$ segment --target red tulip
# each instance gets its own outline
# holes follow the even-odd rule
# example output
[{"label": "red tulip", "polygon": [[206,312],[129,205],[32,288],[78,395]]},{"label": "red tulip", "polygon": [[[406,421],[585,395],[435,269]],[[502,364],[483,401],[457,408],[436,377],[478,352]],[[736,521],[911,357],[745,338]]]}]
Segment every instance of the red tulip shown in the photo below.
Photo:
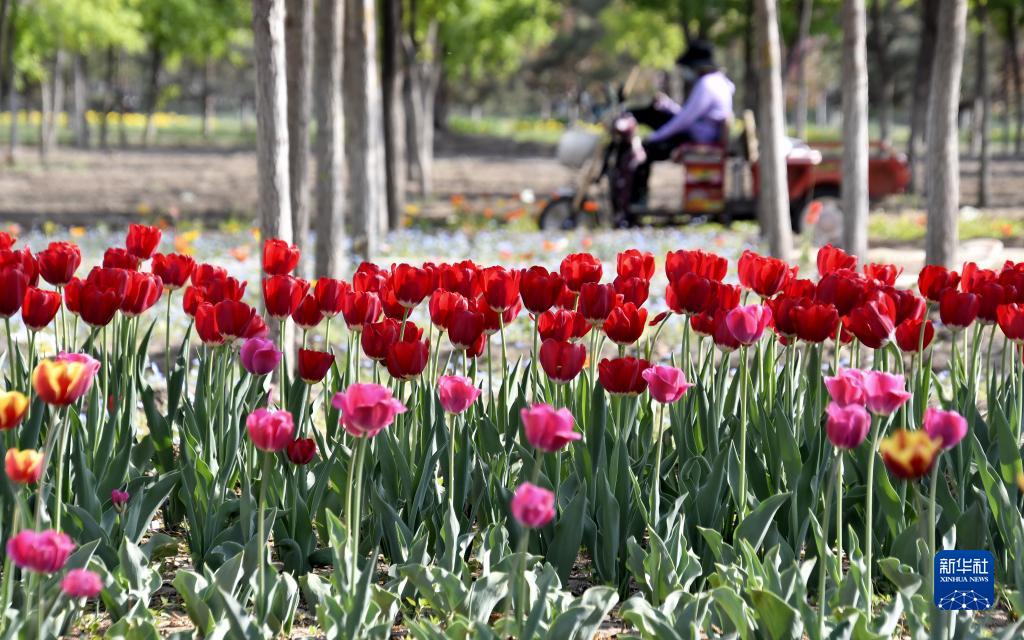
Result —
[{"label": "red tulip", "polygon": [[629,278],[633,277],[649,281],[653,276],[655,269],[655,260],[653,254],[646,252],[642,252],[636,249],[630,249],[617,254],[617,275],[622,278]]},{"label": "red tulip", "polygon": [[190,277],[192,285],[197,286],[205,286],[215,281],[222,281],[228,278],[227,272],[224,268],[206,263],[202,263],[195,266]]},{"label": "red tulip", "polygon": [[940,317],[944,325],[951,327],[954,331],[970,326],[978,316],[980,305],[979,297],[972,293],[963,293],[953,289],[945,289],[940,298]]},{"label": "red tulip", "polygon": [[624,302],[631,302],[637,306],[641,306],[647,301],[649,294],[650,281],[642,278],[617,276],[613,282],[613,286],[616,292],[622,296]]},{"label": "red tulip", "polygon": [[448,320],[447,328],[449,340],[455,349],[464,351],[471,348],[482,341],[484,334],[484,315],[474,309],[454,309]]},{"label": "red tulip", "polygon": [[520,270],[509,270],[499,266],[485,268],[479,272],[483,298],[491,309],[497,312],[502,312],[515,304],[519,301],[520,283]]},{"label": "red tulip", "polygon": [[666,303],[674,312],[682,314],[694,314],[709,310],[712,306],[717,287],[716,282],[692,272],[682,273],[678,279],[671,281],[666,290]]},{"label": "red tulip", "polygon": [[484,330],[489,336],[498,331],[503,326],[509,326],[517,317],[522,308],[521,301],[517,299],[514,304],[503,312],[499,313],[491,308],[482,297],[477,299],[475,306],[478,311],[483,315],[484,321]]},{"label": "red tulip", "polygon": [[598,365],[598,378],[603,388],[609,393],[615,395],[629,395],[643,393],[647,388],[647,382],[643,376],[643,372],[651,366],[648,361],[631,357],[608,359],[601,360]]},{"label": "red tulip", "polygon": [[999,306],[996,311],[997,323],[1007,339],[1017,343],[1024,343],[1024,305],[1015,303]]},{"label": "red tulip", "polygon": [[349,329],[353,331],[361,331],[365,325],[379,320],[383,308],[377,293],[365,291],[351,291],[345,295],[342,308],[342,314]]},{"label": "red tulip", "polygon": [[646,309],[638,308],[632,302],[628,302],[615,308],[609,315],[602,328],[610,340],[620,345],[629,345],[635,343],[642,335],[646,326],[648,314]]},{"label": "red tulip", "polygon": [[417,340],[413,341],[403,340],[392,344],[388,348],[385,361],[389,374],[394,378],[409,380],[418,377],[426,367],[429,360],[429,342],[425,340],[421,341]]},{"label": "red tulip", "polygon": [[288,444],[286,448],[286,456],[291,463],[300,466],[305,465],[312,461],[316,454],[316,442],[311,438],[297,438]]},{"label": "red tulip", "polygon": [[[932,322],[921,318],[915,319],[908,319],[896,326],[895,333],[895,341],[901,350],[907,352],[918,352],[920,347],[927,348],[933,340],[935,332]],[[923,344],[921,344],[921,331],[922,323],[924,323],[924,337]]]},{"label": "red tulip", "polygon": [[265,241],[263,245],[262,258],[262,265],[264,273],[269,276],[289,275],[297,266],[300,258],[300,251],[297,246],[280,239],[273,238]]},{"label": "red tulip", "polygon": [[162,236],[162,231],[157,226],[148,226],[137,224],[131,224],[127,233],[126,242],[127,251],[133,256],[140,260],[145,260],[151,257],[159,244]]},{"label": "red tulip", "polygon": [[586,359],[586,350],[583,345],[566,341],[546,340],[542,343],[539,353],[539,360],[546,375],[554,381],[565,383],[574,379],[581,371]]},{"label": "red tulip", "polygon": [[903,271],[903,268],[890,264],[881,264],[872,263],[865,264],[863,270],[866,277],[875,280],[884,285],[893,286],[896,280]]},{"label": "red tulip", "polygon": [[68,242],[51,242],[46,249],[39,252],[37,260],[41,277],[47,282],[55,286],[63,287],[70,282],[81,263],[81,250],[76,244]]},{"label": "red tulip", "polygon": [[796,336],[801,340],[813,343],[823,342],[828,337],[833,336],[839,324],[839,313],[832,304],[813,304],[794,309],[793,318],[796,328]]},{"label": "red tulip", "polygon": [[865,303],[853,310],[844,320],[844,326],[862,343],[872,349],[878,349],[885,345],[892,337],[894,330],[894,309],[879,300],[873,300]]},{"label": "red tulip", "polygon": [[478,274],[479,268],[470,259],[454,264],[442,264],[438,267],[439,287],[447,291],[460,294],[467,299],[475,299],[481,292]]},{"label": "red tulip", "polygon": [[562,290],[559,294],[555,306],[564,309],[577,310],[579,294],[571,290],[563,284]]},{"label": "red tulip", "polygon": [[48,291],[30,287],[25,294],[22,306],[22,320],[28,328],[37,331],[42,329],[52,322],[61,305],[61,295],[54,291]]},{"label": "red tulip", "polygon": [[597,327],[601,326],[615,307],[621,304],[621,297],[616,293],[613,285],[606,284],[585,283],[580,290],[579,310],[587,320]]},{"label": "red tulip", "polygon": [[298,353],[297,362],[297,371],[299,378],[308,384],[315,384],[323,381],[335,361],[335,356],[331,353],[305,349],[300,349]]},{"label": "red tulip", "polygon": [[704,312],[689,316],[689,321],[692,329],[700,336],[709,337],[714,335],[716,326],[715,319],[715,312]]},{"label": "red tulip", "polygon": [[780,292],[788,280],[796,276],[796,267],[791,267],[782,260],[757,254],[747,249],[741,256],[738,263],[739,277],[741,284],[764,298],[771,297]]},{"label": "red tulip", "polygon": [[204,345],[213,346],[219,345],[225,343],[225,336],[220,330],[217,323],[217,315],[215,311],[215,306],[206,302],[201,302],[197,307],[195,313],[195,326],[197,334]]},{"label": "red tulip", "polygon": [[[738,348],[742,345],[735,336],[726,321],[727,316],[732,311],[727,311],[723,309],[719,309],[714,312],[707,326],[712,329],[711,336],[715,345],[723,351],[729,352]],[[707,319],[706,314],[701,314],[701,318]],[[691,318],[696,318],[699,316],[694,316]]]},{"label": "red tulip", "polygon": [[129,253],[127,249],[119,247],[110,247],[104,251],[102,266],[109,269],[123,269],[129,271],[136,271],[139,269],[141,262],[140,258]]},{"label": "red tulip", "polygon": [[3,231],[5,232],[0,232],[0,250],[7,250],[11,249],[16,242],[16,237],[10,233]]},{"label": "red tulip", "polygon": [[22,269],[12,266],[0,267],[0,317],[9,318],[17,313],[21,309],[25,294],[29,286],[29,278]]},{"label": "red tulip", "polygon": [[591,326],[579,312],[563,309],[551,309],[539,315],[537,319],[538,332],[543,342],[550,339],[561,341],[577,341],[589,332]]},{"label": "red tulip", "polygon": [[345,298],[352,288],[345,281],[329,278],[318,278],[315,284],[314,291],[315,299],[320,312],[326,317],[332,318],[342,312],[345,302]]},{"label": "red tulip", "polygon": [[81,292],[84,282],[76,277],[66,285],[63,292],[65,305],[68,311],[76,315],[80,314],[81,304]]},{"label": "red tulip", "polygon": [[939,301],[943,292],[947,289],[955,288],[958,285],[960,278],[957,272],[948,270],[944,267],[935,265],[926,265],[919,274],[918,281],[918,287],[923,296],[929,300],[935,302]]},{"label": "red tulip", "polygon": [[386,317],[382,321],[365,325],[360,338],[360,342],[365,354],[373,360],[382,361],[386,359],[389,347],[400,340],[404,341],[413,342],[420,340],[423,332],[414,323],[406,321],[403,329],[402,322]]},{"label": "red tulip", "polygon": [[125,297],[113,288],[105,289],[92,282],[87,281],[81,288],[79,295],[82,303],[79,312],[80,316],[84,322],[94,327],[102,327],[110,323],[120,307]]},{"label": "red tulip", "polygon": [[827,244],[819,249],[816,261],[819,274],[822,276],[840,269],[856,270],[857,257],[848,254],[840,248],[835,247],[831,244]]},{"label": "red tulip", "polygon": [[297,326],[304,330],[308,330],[317,326],[322,322],[324,315],[320,309],[316,298],[312,295],[306,295],[293,312],[291,317]]},{"label": "red tulip", "polygon": [[561,277],[558,273],[550,272],[542,266],[533,266],[523,272],[520,284],[520,292],[524,306],[532,313],[539,314],[546,312],[557,303],[560,294],[565,287]]},{"label": "red tulip", "polygon": [[996,322],[996,318],[997,308],[1001,305],[1013,302],[1014,294],[1012,287],[1006,287],[994,281],[984,283],[979,286],[975,292],[979,298],[979,303],[978,317],[979,321],[985,324],[992,324]]},{"label": "red tulip", "polygon": [[815,300],[820,303],[829,303],[834,305],[841,316],[847,316],[851,310],[862,303],[866,294],[866,283],[858,273],[846,270],[840,270],[824,276],[819,282],[815,294]]},{"label": "red tulip", "polygon": [[666,257],[665,272],[670,282],[675,282],[686,273],[693,273],[707,279],[720,282],[724,279],[729,264],[726,259],[715,254],[700,250],[682,251],[669,252]]},{"label": "red tulip", "polygon": [[152,272],[161,278],[164,288],[175,291],[185,285],[196,266],[195,260],[190,256],[182,254],[164,254],[158,253],[153,255],[151,264]]},{"label": "red tulip", "polygon": [[244,294],[247,284],[231,277],[224,278],[210,281],[198,287],[202,292],[204,299],[212,303],[216,303],[225,300],[240,301]]},{"label": "red tulip", "polygon": [[372,292],[377,293],[386,285],[390,274],[373,263],[363,262],[359,266],[353,276],[352,281],[352,286],[353,290],[361,292]]},{"label": "red tulip", "polygon": [[[118,305],[128,295],[131,285],[131,272],[120,268],[106,268],[94,267],[89,273],[86,279],[86,284],[93,285],[102,290],[114,293],[116,297]],[[88,296],[83,300],[88,301]]]},{"label": "red tulip", "polygon": [[245,303],[231,300],[218,301],[214,306],[214,311],[216,315],[216,323],[219,331],[231,341],[235,341],[260,336],[266,332],[266,326],[262,319],[256,313],[255,309]]},{"label": "red tulip", "polygon": [[567,255],[560,264],[560,274],[567,288],[574,292],[580,292],[585,284],[600,282],[603,272],[602,263],[595,257],[587,252]]},{"label": "red tulip", "polygon": [[380,299],[383,312],[385,316],[393,319],[400,320],[404,319],[410,310],[399,301],[390,285],[386,285],[377,293]]},{"label": "red tulip", "polygon": [[793,338],[797,333],[797,329],[795,317],[795,311],[805,306],[809,305],[809,301],[784,295],[765,301],[771,312],[772,326],[777,334],[784,337]]},{"label": "red tulip", "polygon": [[407,309],[414,308],[433,291],[431,274],[427,270],[402,263],[394,267],[389,281],[389,285],[399,303]]},{"label": "red tulip", "polygon": [[308,282],[289,275],[274,275],[263,278],[263,300],[269,316],[277,320],[283,320],[292,315],[306,294],[309,288]]},{"label": "red tulip", "polygon": [[815,298],[817,287],[815,283],[809,279],[801,278],[791,278],[783,288],[780,295],[796,298]]},{"label": "red tulip", "polygon": [[136,317],[151,308],[161,298],[163,291],[163,284],[159,276],[147,273],[135,272],[130,272],[128,293],[120,304],[120,310],[128,317]]},{"label": "red tulip", "polygon": [[881,290],[895,305],[895,315],[894,322],[898,324],[908,319],[914,319],[923,317],[926,310],[926,305],[925,300],[911,291],[907,290],[898,289],[891,287],[886,287]]},{"label": "red tulip", "polygon": [[428,305],[431,322],[436,326],[443,330],[447,329],[448,325],[453,314],[457,310],[469,310],[469,301],[461,294],[443,289],[437,289],[432,294]]},{"label": "red tulip", "polygon": [[30,286],[37,286],[39,278],[39,266],[37,261],[27,246],[20,250],[0,250],[0,268],[11,266],[19,268],[27,276]]}]

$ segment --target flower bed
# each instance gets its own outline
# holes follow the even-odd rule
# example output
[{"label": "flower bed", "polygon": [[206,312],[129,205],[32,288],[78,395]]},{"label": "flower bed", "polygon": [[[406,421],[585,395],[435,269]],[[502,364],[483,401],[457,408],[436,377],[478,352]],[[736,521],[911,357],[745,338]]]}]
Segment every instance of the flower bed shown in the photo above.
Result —
[{"label": "flower bed", "polygon": [[[47,638],[69,632],[86,602],[96,601],[110,620],[110,636],[157,634],[150,598],[163,582],[153,565],[181,545],[192,566],[173,575],[172,585],[199,636],[252,638],[290,635],[300,601],[326,637],[389,637],[397,620],[413,637],[591,638],[613,614],[634,635],[650,639],[737,633],[742,637],[881,637],[982,628],[966,612],[955,616],[931,606],[933,553],[941,547],[992,551],[999,607],[1017,616],[1023,609],[1021,416],[1024,397],[1024,264],[988,271],[967,263],[961,273],[926,266],[915,292],[896,288],[898,267],[863,264],[830,245],[818,252],[816,279],[801,279],[794,266],[747,251],[737,261],[738,285],[727,282],[728,260],[698,249],[668,252],[661,270],[653,253],[632,249],[617,254],[614,276],[588,252],[564,256],[557,269],[484,267],[472,263],[360,265],[349,280],[297,278],[298,249],[276,239],[263,245],[260,310],[245,301],[246,283],[185,254],[159,254],[160,229],[132,225],[124,246],[107,249],[102,264],[80,277],[81,250],[60,241],[35,254],[0,235],[0,314],[6,318],[6,391],[0,394],[0,421],[6,452],[0,507],[6,552],[0,589],[5,637]],[[35,349],[37,333],[53,332],[59,354],[51,359]],[[932,371],[932,354],[941,345],[952,354],[948,371]],[[664,272],[664,309],[650,302],[656,270]],[[567,580],[589,566],[583,592],[570,592]],[[10,319],[20,313],[29,340],[16,342]],[[150,343],[157,332],[165,343],[152,363]],[[527,337],[521,350],[508,348],[514,330]],[[188,327],[173,321],[181,307]]]}]

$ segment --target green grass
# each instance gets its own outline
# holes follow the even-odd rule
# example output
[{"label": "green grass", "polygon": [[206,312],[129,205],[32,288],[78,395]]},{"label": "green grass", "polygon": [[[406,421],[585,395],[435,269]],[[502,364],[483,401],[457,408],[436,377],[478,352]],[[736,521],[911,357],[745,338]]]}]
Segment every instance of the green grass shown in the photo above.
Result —
[{"label": "green grass", "polygon": [[[869,220],[869,237],[874,241],[905,243],[913,243],[924,239],[926,226],[924,212],[917,212],[894,215],[872,215]],[[1009,239],[1020,237],[1024,232],[1024,220],[1002,216],[994,216],[987,212],[973,219],[959,221],[959,234],[961,240],[984,238]]]}]

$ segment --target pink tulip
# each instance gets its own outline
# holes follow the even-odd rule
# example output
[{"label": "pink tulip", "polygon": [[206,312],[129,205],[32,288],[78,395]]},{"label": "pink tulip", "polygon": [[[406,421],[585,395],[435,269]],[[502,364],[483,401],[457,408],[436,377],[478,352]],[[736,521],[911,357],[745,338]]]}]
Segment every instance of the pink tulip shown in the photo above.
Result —
[{"label": "pink tulip", "polygon": [[111,491],[111,498],[113,506],[117,509],[123,508],[130,498],[130,494],[126,491],[115,489]]},{"label": "pink tulip", "polygon": [[555,497],[553,493],[541,487],[525,482],[518,487],[510,503],[510,510],[515,519],[523,526],[530,528],[539,528],[545,526],[554,518],[555,512],[554,505]]},{"label": "pink tulip", "polygon": [[860,445],[867,436],[871,426],[871,417],[862,405],[854,404],[843,406],[835,402],[831,402],[826,409],[828,417],[826,424],[826,433],[830,441],[835,447],[843,449],[853,449]]},{"label": "pink tulip", "polygon": [[356,383],[349,386],[346,391],[335,394],[331,403],[341,411],[341,423],[348,432],[357,437],[372,437],[392,423],[397,414],[404,413],[407,409],[403,403],[394,397],[389,389],[378,384],[368,383]]},{"label": "pink tulip", "polygon": [[841,369],[837,376],[824,378],[825,385],[833,401],[841,407],[852,405],[865,405],[866,397],[864,389],[864,372],[858,369]]},{"label": "pink tulip", "polygon": [[61,581],[61,589],[69,598],[93,598],[99,595],[102,589],[103,585],[101,578],[97,573],[84,569],[74,569],[69,571]]},{"label": "pink tulip", "polygon": [[476,387],[467,377],[451,375],[453,376],[441,376],[438,380],[438,390],[441,404],[444,410],[453,414],[459,414],[467,410],[481,394],[481,390]]},{"label": "pink tulip", "polygon": [[946,411],[934,408],[927,408],[924,415],[923,429],[933,438],[941,440],[943,449],[948,449],[958,444],[966,435],[968,428],[967,420],[956,411]]},{"label": "pink tulip", "polygon": [[766,327],[770,324],[772,316],[769,308],[759,304],[735,307],[728,312],[725,319],[727,327],[732,335],[741,345],[748,346],[758,341],[761,337]]},{"label": "pink tulip", "polygon": [[277,348],[272,341],[265,338],[254,337],[246,340],[240,350],[240,357],[243,367],[249,372],[255,375],[266,375],[275,370],[282,358],[282,354]]},{"label": "pink tulip", "polygon": [[557,410],[546,404],[540,403],[527,408],[523,408],[520,413],[527,439],[534,448],[550,453],[555,452],[567,446],[569,442],[581,439],[583,435],[573,430],[574,420],[570,410],[563,408]]},{"label": "pink tulip", "polygon": [[6,546],[6,552],[16,566],[39,573],[52,574],[63,568],[70,554],[76,548],[70,537],[63,533],[53,530],[38,531],[24,530],[9,539]]},{"label": "pink tulip", "polygon": [[246,425],[250,438],[256,448],[263,451],[274,452],[282,450],[292,441],[295,430],[293,418],[290,412],[283,410],[269,410],[265,408],[259,408],[252,412],[246,420]]},{"label": "pink tulip", "polygon": [[688,382],[683,371],[676,367],[657,365],[645,369],[640,376],[647,382],[650,394],[657,401],[664,404],[672,404],[679,400],[686,391],[695,385]]},{"label": "pink tulip", "polygon": [[875,371],[863,372],[863,386],[868,410],[877,415],[890,415],[906,402],[912,395],[906,391],[904,376]]},{"label": "pink tulip", "polygon": [[69,397],[75,399],[80,398],[87,393],[92,384],[93,380],[101,368],[101,364],[98,360],[87,354],[81,353],[62,352],[56,357],[56,361],[75,362],[85,365],[85,373],[68,392]]}]

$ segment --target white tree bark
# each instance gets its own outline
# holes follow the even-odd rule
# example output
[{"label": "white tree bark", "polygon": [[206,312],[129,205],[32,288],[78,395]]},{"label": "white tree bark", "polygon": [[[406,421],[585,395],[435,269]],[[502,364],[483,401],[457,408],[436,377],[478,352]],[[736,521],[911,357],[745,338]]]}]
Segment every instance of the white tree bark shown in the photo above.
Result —
[{"label": "white tree bark", "polygon": [[284,0],[253,0],[253,22],[256,83],[257,149],[258,161],[258,207],[262,239],[278,238],[291,242],[293,238],[288,160],[289,144],[287,121],[287,91],[285,69],[284,27],[285,9]]},{"label": "white tree bark", "polygon": [[935,48],[928,113],[927,136],[927,208],[926,263],[953,267],[957,259],[959,189],[959,155],[957,129],[957,119],[966,31],[967,0],[940,0],[936,39],[942,45]]},{"label": "white tree bark", "polygon": [[316,158],[316,211],[315,272],[318,276],[339,277],[344,263],[344,204],[345,198],[343,185],[344,163],[344,124],[342,108],[342,38],[344,18],[343,0],[318,0],[315,27],[315,55],[316,77],[314,103],[316,123],[316,139],[314,151]]},{"label": "white tree bark", "polygon": [[376,254],[378,238],[387,221],[384,167],[381,89],[377,68],[375,5],[373,0],[347,0],[345,4],[344,55],[346,63],[343,84],[346,133],[345,138],[345,154],[349,177],[350,199],[349,232],[355,254],[365,259]]},{"label": "white tree bark", "polygon": [[[313,0],[286,0],[285,43],[288,95],[287,107],[289,150],[289,178],[293,233],[295,243],[305,255],[310,224],[308,162],[310,152],[309,125],[312,82]],[[299,265],[299,275],[307,275],[304,260]]]},{"label": "white tree bark", "polygon": [[800,0],[799,29],[796,47],[796,75],[797,93],[794,119],[795,137],[802,139],[806,139],[806,128],[808,113],[809,94],[807,85],[806,60],[810,45],[810,36],[811,22],[813,15],[813,0]]},{"label": "white tree bark", "polygon": [[760,124],[760,192],[759,204],[761,208],[760,219],[768,237],[770,254],[781,259],[789,260],[792,253],[792,239],[784,146],[785,128],[781,75],[781,61],[776,0],[754,0],[759,71],[758,85]]},{"label": "white tree bark", "polygon": [[842,10],[843,36],[842,65],[842,78],[843,142],[841,196],[843,216],[843,243],[847,252],[866,259],[868,246],[867,234],[868,212],[868,161],[869,145],[868,122],[868,91],[866,37],[866,13],[864,0],[843,0]]},{"label": "white tree bark", "polygon": [[985,207],[989,205],[990,183],[990,147],[991,93],[988,66],[988,51],[987,42],[990,34],[988,15],[985,5],[978,5],[977,12],[977,17],[980,24],[980,29],[977,37],[978,75],[977,81],[979,94],[976,103],[980,109],[976,116],[979,121],[979,146],[978,207]]},{"label": "white tree bark", "polygon": [[87,119],[88,101],[89,94],[87,77],[86,58],[84,54],[78,54],[74,56],[73,65],[73,113],[72,124],[74,132],[76,146],[80,148],[87,148],[89,144],[90,133]]}]

